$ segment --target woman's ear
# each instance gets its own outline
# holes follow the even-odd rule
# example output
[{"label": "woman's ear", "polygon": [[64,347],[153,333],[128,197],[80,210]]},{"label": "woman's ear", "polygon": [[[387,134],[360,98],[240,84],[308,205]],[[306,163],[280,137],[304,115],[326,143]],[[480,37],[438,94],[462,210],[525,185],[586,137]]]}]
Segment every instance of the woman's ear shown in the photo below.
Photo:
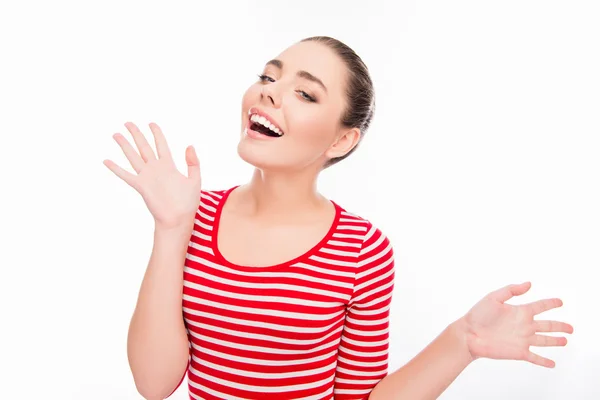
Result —
[{"label": "woman's ear", "polygon": [[349,128],[351,129],[344,130],[334,143],[330,147],[326,152],[326,156],[331,159],[341,157],[348,153],[350,151],[358,144],[361,134],[360,129],[356,128]]}]

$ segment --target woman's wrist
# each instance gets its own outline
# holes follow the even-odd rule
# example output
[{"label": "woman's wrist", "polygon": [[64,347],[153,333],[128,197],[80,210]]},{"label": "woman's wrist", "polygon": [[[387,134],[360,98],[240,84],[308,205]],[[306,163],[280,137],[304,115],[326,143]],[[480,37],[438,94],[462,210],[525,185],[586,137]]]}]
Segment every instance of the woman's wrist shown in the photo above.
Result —
[{"label": "woman's wrist", "polygon": [[154,234],[155,238],[165,239],[170,240],[180,240],[184,239],[189,240],[193,229],[193,223],[180,224],[182,225],[165,227],[155,223],[154,230]]},{"label": "woman's wrist", "polygon": [[476,360],[471,353],[469,347],[469,330],[467,322],[463,316],[453,322],[447,327],[447,331],[451,338],[452,343],[455,343],[456,348],[458,357],[466,363],[467,365]]}]

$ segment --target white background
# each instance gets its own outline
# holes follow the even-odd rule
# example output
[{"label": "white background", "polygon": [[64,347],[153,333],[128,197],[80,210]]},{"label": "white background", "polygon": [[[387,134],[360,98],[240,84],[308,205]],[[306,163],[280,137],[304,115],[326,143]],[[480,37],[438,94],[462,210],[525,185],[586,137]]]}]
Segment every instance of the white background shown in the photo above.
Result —
[{"label": "white background", "polygon": [[[485,294],[506,284],[532,280],[532,291],[511,302],[518,303],[559,296],[565,305],[542,316],[571,323],[576,328],[566,348],[533,348],[558,362],[554,371],[516,361],[477,360],[440,398],[447,400],[484,399],[600,399],[599,297],[596,276],[600,265],[600,13],[597,1],[426,1],[376,2],[308,1],[292,2],[265,0],[229,2],[65,2],[3,2],[0,11],[1,247],[0,399],[138,399],[126,359],[126,331],[152,245],[152,220],[140,196],[101,164],[106,157],[128,167],[112,133],[127,133],[122,124],[131,119],[149,135],[148,122],[157,122],[163,129],[183,171],[185,145],[194,144],[202,161],[204,189],[222,189],[247,181],[252,169],[236,157],[241,96],[261,71],[264,63],[298,40],[311,35],[329,35],[345,41],[365,59],[375,80],[378,108],[372,127],[358,152],[323,174],[320,189],[347,209],[371,220],[391,238],[397,255],[397,277],[392,317],[391,370],[399,368],[425,346],[450,322],[464,313]],[[186,381],[172,398],[186,399]]]}]

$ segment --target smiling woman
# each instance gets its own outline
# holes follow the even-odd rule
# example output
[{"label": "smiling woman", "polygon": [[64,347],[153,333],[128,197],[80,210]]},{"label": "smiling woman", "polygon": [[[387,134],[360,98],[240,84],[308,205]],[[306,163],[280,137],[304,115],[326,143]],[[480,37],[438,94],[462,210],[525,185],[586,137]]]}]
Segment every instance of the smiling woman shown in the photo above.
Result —
[{"label": "smiling woman", "polygon": [[[242,116],[242,130],[244,134],[237,149],[242,159],[257,167],[271,169],[310,169],[311,175],[338,162],[352,153],[366,132],[372,118],[374,109],[374,94],[373,85],[366,65],[351,49],[335,39],[323,37],[315,37],[306,39],[287,49],[276,58],[267,62],[257,82],[248,89],[243,97]],[[282,139],[265,143],[246,139],[261,139],[253,129],[257,125],[247,126],[248,112],[254,106],[254,113],[263,117],[286,134],[277,136]]]},{"label": "smiling woman", "polygon": [[295,44],[267,63],[257,82],[249,87],[242,99],[239,157],[255,167],[250,183],[214,191],[201,188],[199,161],[191,145],[186,150],[188,177],[178,172],[162,131],[156,124],[149,124],[156,143],[156,153],[136,126],[127,122],[138,151],[120,134],[114,135],[137,174],[131,174],[107,159],[104,164],[141,194],[155,219],[154,245],[128,335],[128,357],[138,391],[147,399],[162,399],[174,391],[187,375],[190,399],[436,399],[466,366],[479,357],[524,360],[551,368],[554,362],[529,352],[529,346],[564,346],[566,338],[543,336],[536,332],[572,332],[572,326],[558,321],[534,321],[533,316],[563,304],[559,299],[548,299],[521,306],[506,305],[506,301],[529,290],[530,284],[511,285],[489,294],[447,329],[408,364],[388,376],[389,318],[395,275],[394,251],[386,235],[370,222],[317,193],[317,179],[321,171],[350,155],[364,136],[374,113],[374,91],[367,67],[349,47],[331,37],[312,37]]}]

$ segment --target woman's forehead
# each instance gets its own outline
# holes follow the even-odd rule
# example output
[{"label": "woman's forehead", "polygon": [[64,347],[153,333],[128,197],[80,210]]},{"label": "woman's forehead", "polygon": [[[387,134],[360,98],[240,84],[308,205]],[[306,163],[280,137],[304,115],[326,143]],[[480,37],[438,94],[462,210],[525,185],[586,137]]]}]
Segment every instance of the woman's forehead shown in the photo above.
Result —
[{"label": "woman's forehead", "polygon": [[315,42],[308,41],[298,43],[291,46],[278,55],[275,60],[280,61],[283,71],[296,74],[300,71],[307,72],[319,79],[327,86],[328,91],[341,89],[341,83],[346,75],[346,68],[339,56],[331,49],[325,45]]}]

